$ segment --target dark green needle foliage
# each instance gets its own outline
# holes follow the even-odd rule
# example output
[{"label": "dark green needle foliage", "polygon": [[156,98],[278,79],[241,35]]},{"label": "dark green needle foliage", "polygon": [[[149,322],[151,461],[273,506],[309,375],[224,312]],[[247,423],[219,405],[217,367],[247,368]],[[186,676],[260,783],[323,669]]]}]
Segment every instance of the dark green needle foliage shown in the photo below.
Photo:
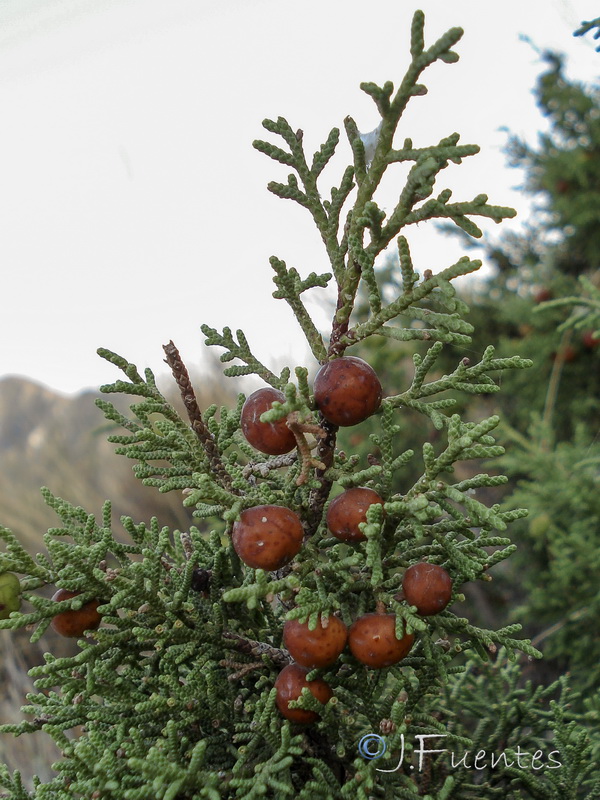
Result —
[{"label": "dark green needle foliage", "polygon": [[[126,517],[114,521],[108,501],[99,517],[43,490],[59,521],[44,537],[48,555],[29,556],[9,530],[1,529],[0,571],[20,575],[22,607],[0,622],[4,630],[27,626],[36,641],[57,613],[97,600],[103,624],[79,637],[77,655],[58,659],[50,653],[31,671],[37,691],[26,697],[25,720],[4,725],[1,730],[19,735],[41,730],[53,737],[62,752],[51,781],[24,789],[20,776],[0,768],[0,785],[10,800],[92,798],[179,800],[254,798],[333,800],[383,798],[597,797],[587,760],[593,744],[581,721],[567,715],[564,682],[544,689],[521,683],[519,660],[540,655],[514,621],[497,630],[477,626],[461,588],[474,582],[485,592],[495,566],[513,554],[509,525],[527,511],[483,502],[481,494],[506,482],[502,475],[475,474],[465,480],[455,473],[456,464],[503,454],[495,438],[499,416],[463,419],[451,394],[486,394],[499,374],[527,368],[531,362],[516,355],[498,358],[490,345],[476,362],[459,361],[445,375],[434,372],[445,346],[471,341],[466,304],[456,296],[454,281],[480,268],[469,256],[420,273],[412,261],[407,235],[410,224],[443,219],[472,237],[481,237],[478,216],[500,221],[515,214],[511,209],[489,203],[486,194],[456,201],[437,183],[446,169],[477,153],[477,145],[461,144],[455,132],[435,143],[394,142],[396,128],[407,105],[427,93],[420,76],[433,63],[453,64],[462,30],[456,27],[426,46],[423,13],[415,12],[409,39],[410,60],[400,86],[363,84],[381,120],[373,135],[364,136],[349,116],[344,123],[351,162],[329,193],[321,185],[322,175],[343,137],[335,128],[312,158],[305,153],[302,133],[282,118],[263,122],[269,137],[253,146],[290,170],[288,178],[270,183],[269,190],[310,212],[329,259],[329,272],[304,276],[277,256],[271,258],[277,298],[286,300],[307,338],[315,361],[277,374],[255,357],[242,330],[202,328],[208,345],[220,346],[229,377],[253,374],[284,394],[262,417],[262,422],[284,420],[297,442],[293,451],[272,457],[253,448],[241,433],[242,394],[236,408],[199,408],[185,365],[172,341],[163,348],[188,414],[183,420],[159,392],[150,369],[142,374],[122,356],[99,350],[125,376],[101,390],[133,397],[129,418],[104,401],[98,405],[124,432],[110,437],[144,483],[162,492],[178,492],[199,523],[185,531],[171,530],[154,519],[147,525]],[[396,615],[396,635],[414,634],[412,649],[400,662],[374,670],[345,649],[336,661],[309,674],[327,681],[333,695],[325,705],[304,690],[290,706],[319,714],[315,722],[300,725],[283,717],[277,705],[275,678],[292,660],[281,639],[285,620],[296,619],[313,629],[335,614],[347,625],[374,611]],[[427,342],[402,388],[387,388],[374,417],[373,457],[365,463],[336,446],[338,429],[317,409],[309,377],[318,365],[354,352],[354,345],[377,340],[384,350],[392,340]],[[248,565],[234,547],[233,527],[246,509],[281,505],[299,516],[305,535],[301,547],[274,571]],[[445,567],[453,582],[452,604],[435,616],[423,617],[404,598],[401,581],[407,567],[424,560]],[[375,488],[384,502],[369,507],[359,543],[340,542],[327,529],[326,514],[332,496],[355,485]],[[319,333],[302,298],[306,291],[334,285],[337,304],[328,336]],[[398,249],[402,280],[395,297],[384,297],[375,278],[375,261],[389,245]],[[401,162],[410,166],[396,206],[386,214],[375,199],[382,176]],[[408,450],[400,432],[406,410],[423,415],[436,438]],[[511,756],[497,768],[452,764],[447,757],[484,746]],[[383,737],[389,755],[381,762],[358,747],[366,733]],[[419,761],[418,736],[444,736],[446,750]],[[517,746],[542,751],[544,770],[513,763]],[[58,605],[39,590],[50,585],[79,593]],[[418,476],[399,492],[395,487],[410,463]],[[368,297],[368,314],[354,314],[360,291]],[[405,761],[393,772],[387,764],[404,747]],[[558,771],[549,770],[551,752],[561,763]]]}]

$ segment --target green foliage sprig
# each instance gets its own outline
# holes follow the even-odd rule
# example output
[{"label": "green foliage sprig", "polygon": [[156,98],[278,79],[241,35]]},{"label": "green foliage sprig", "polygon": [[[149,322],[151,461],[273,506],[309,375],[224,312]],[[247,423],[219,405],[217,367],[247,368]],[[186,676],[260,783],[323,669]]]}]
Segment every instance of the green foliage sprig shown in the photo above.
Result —
[{"label": "green foliage sprig", "polygon": [[[489,217],[498,222],[515,214],[514,209],[487,205],[487,195],[478,195],[473,201],[449,204],[451,193],[446,189],[435,199],[419,205],[430,195],[439,172],[451,163],[460,164],[463,157],[477,153],[480,149],[474,145],[458,146],[459,134],[453,134],[434,146],[415,149],[408,138],[400,150],[393,148],[393,137],[409,99],[426,93],[426,86],[416,83],[424,69],[437,60],[452,63],[459,58],[451,48],[462,36],[461,28],[453,28],[425,51],[423,41],[424,16],[417,11],[411,31],[411,64],[393,98],[393,85],[390,81],[381,88],[372,83],[361,84],[361,88],[372,97],[381,116],[370,158],[366,159],[363,138],[351,117],[345,120],[346,130],[354,155],[354,164],[347,168],[339,187],[331,189],[331,201],[321,200],[317,179],[334,152],[339,140],[339,129],[333,129],[309,166],[302,145],[303,131],[295,132],[285,119],[265,120],[263,124],[267,130],[282,137],[289,151],[262,140],[254,141],[254,147],[277,161],[293,168],[296,173],[289,176],[287,185],[271,182],[267,188],[280,197],[294,200],[309,210],[324,242],[338,287],[338,307],[335,322],[340,330],[347,326],[361,278],[367,283],[374,316],[369,329],[352,332],[341,343],[347,346],[360,340],[377,328],[454,278],[479,268],[480,263],[465,259],[424,284],[413,294],[407,285],[404,297],[383,309],[378,295],[373,270],[375,259],[406,226],[425,220],[442,217],[449,219],[473,236],[480,237],[482,232],[469,218],[476,215]],[[386,215],[372,199],[384,173],[392,163],[414,161],[398,203],[385,223]],[[348,212],[341,236],[340,224],[341,209],[353,189],[354,180],[357,190],[353,208]],[[293,295],[297,307],[303,286],[299,284]],[[307,337],[316,356],[315,339],[313,331]],[[368,245],[363,242],[367,230],[371,239]],[[291,303],[290,286],[285,297]],[[406,252],[406,239],[399,246]],[[280,263],[274,256],[271,263]],[[333,343],[338,344],[334,331]],[[304,315],[299,316],[302,325]]]},{"label": "green foliage sprig", "polygon": [[[580,27],[574,32],[573,36],[582,36],[586,34],[595,28],[598,29],[594,31],[593,38],[596,39],[600,39],[600,17],[590,20],[582,22]],[[600,53],[600,44],[596,49]]]},{"label": "green foliage sprig", "polygon": [[550,309],[565,307],[574,307],[571,314],[556,329],[561,332],[569,330],[582,331],[589,330],[593,337],[600,339],[600,291],[586,275],[580,275],[579,282],[581,293],[575,296],[566,296],[546,301],[533,310],[538,313],[542,313]]}]

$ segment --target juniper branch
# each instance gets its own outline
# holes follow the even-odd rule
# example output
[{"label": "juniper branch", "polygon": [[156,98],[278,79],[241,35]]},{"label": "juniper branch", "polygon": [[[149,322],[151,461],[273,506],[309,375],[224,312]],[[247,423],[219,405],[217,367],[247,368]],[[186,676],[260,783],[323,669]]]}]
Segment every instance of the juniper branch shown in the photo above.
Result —
[{"label": "juniper branch", "polygon": [[218,477],[219,481],[224,488],[237,494],[237,490],[232,487],[231,478],[221,459],[219,450],[214,439],[202,417],[188,372],[177,348],[171,340],[168,344],[163,346],[166,357],[165,361],[169,366],[176,381],[192,427],[207,455],[213,472]]},{"label": "juniper branch", "polygon": [[[590,21],[586,21],[582,22],[580,27],[572,34],[575,36],[583,36],[591,30],[596,29],[593,35],[593,39],[600,39],[600,16]],[[596,48],[596,52],[600,52],[600,44]]]},{"label": "juniper branch", "polygon": [[413,405],[416,400],[454,388],[459,388],[464,391],[490,392],[495,390],[493,381],[486,373],[490,371],[509,369],[523,369],[532,366],[531,360],[516,356],[500,359],[493,359],[494,348],[490,345],[484,353],[480,362],[471,366],[468,359],[463,359],[451,375],[446,375],[441,378],[426,384],[423,383],[425,376],[440,352],[442,344],[438,342],[431,347],[424,360],[417,353],[413,358],[416,368],[411,386],[406,392],[385,398],[384,403],[397,407],[403,405]]},{"label": "juniper branch", "polygon": [[300,189],[295,175],[289,175],[287,184],[271,181],[266,188],[283,199],[292,199],[309,210],[318,229],[335,272],[340,263],[340,246],[337,238],[339,223],[339,201],[341,197],[345,198],[351,187],[351,176],[346,176],[335,196],[332,190],[333,213],[330,215],[331,206],[322,201],[317,185],[317,178],[334,153],[339,139],[339,129],[333,128],[326,141],[314,156],[312,166],[308,166],[302,143],[303,136],[301,129],[295,132],[283,117],[279,117],[276,121],[265,119],[262,124],[268,131],[280,135],[289,147],[289,153],[267,142],[257,140],[252,143],[254,147],[272,158],[294,168],[303,185],[304,191]]},{"label": "juniper branch", "polygon": [[316,286],[325,288],[331,276],[330,272],[319,276],[312,272],[305,280],[301,280],[299,274],[294,268],[288,269],[283,261],[272,255],[270,262],[275,274],[274,281],[278,288],[272,295],[277,299],[285,299],[290,306],[304,333],[313,354],[318,361],[326,360],[326,351],[322,337],[307,311],[300,297],[303,292]]},{"label": "juniper branch", "polygon": [[[444,283],[460,275],[465,275],[478,269],[481,265],[480,260],[472,261],[467,257],[462,257],[454,264],[436,275],[429,278],[410,290],[405,292],[378,313],[373,315],[365,322],[359,324],[342,337],[342,342],[347,345],[354,344],[366,338],[383,327],[385,323],[405,312],[411,306],[430,294]],[[457,321],[453,324],[467,330],[464,324]]]},{"label": "juniper branch", "polygon": [[[345,125],[355,156],[355,173],[360,182],[350,224],[349,241],[362,241],[360,220],[363,216],[366,204],[371,201],[388,165],[389,154],[392,149],[394,135],[400,119],[409,101],[413,96],[426,93],[426,88],[416,83],[424,69],[438,59],[448,62],[455,61],[458,57],[450,48],[462,37],[462,28],[452,28],[427,50],[423,49],[424,15],[418,10],[414,15],[411,33],[411,63],[394,98],[390,101],[392,86],[388,83],[381,89],[374,84],[361,84],[361,88],[373,97],[382,117],[382,122],[377,144],[369,170],[365,169],[364,154],[360,152],[352,124]],[[341,290],[344,301],[335,318],[342,323],[349,319],[353,307],[360,276],[360,267],[351,250],[351,257]],[[431,163],[425,164],[426,159],[417,167],[420,171],[417,177],[413,171],[413,177],[423,181]]]},{"label": "juniper branch", "polygon": [[223,638],[231,643],[231,646],[245,654],[257,658],[266,655],[275,663],[279,666],[287,666],[292,660],[287,651],[283,649],[274,647],[266,643],[256,641],[245,637],[231,631],[224,630],[222,633]]},{"label": "juniper branch", "polygon": [[281,389],[285,383],[282,377],[278,377],[264,365],[251,353],[247,339],[242,330],[237,330],[236,334],[239,341],[236,342],[229,327],[225,327],[222,334],[204,323],[200,328],[207,338],[205,343],[209,346],[221,346],[227,351],[220,356],[221,362],[227,362],[237,358],[244,362],[247,366],[232,366],[223,371],[225,375],[232,377],[252,374],[256,374],[276,389]]}]

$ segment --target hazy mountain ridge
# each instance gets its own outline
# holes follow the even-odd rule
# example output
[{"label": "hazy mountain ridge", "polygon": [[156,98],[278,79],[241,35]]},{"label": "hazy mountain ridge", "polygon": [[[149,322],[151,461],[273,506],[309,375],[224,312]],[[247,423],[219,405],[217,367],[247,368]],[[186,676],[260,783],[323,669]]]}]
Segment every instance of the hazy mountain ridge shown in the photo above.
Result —
[{"label": "hazy mountain ridge", "polygon": [[[25,542],[31,553],[42,547],[42,538],[48,527],[57,525],[59,519],[44,502],[39,488],[45,485],[55,494],[98,515],[105,500],[110,499],[113,504],[113,518],[117,524],[121,514],[131,515],[136,521],[147,520],[154,514],[159,515],[163,524],[181,528],[189,525],[190,515],[182,508],[180,496],[162,495],[140,483],[134,476],[132,470],[133,462],[114,453],[115,446],[107,441],[108,423],[94,402],[100,392],[86,391],[72,397],[65,397],[29,379],[11,376],[0,380],[0,524],[10,528]],[[129,403],[128,398],[111,396],[110,400],[126,414]]]},{"label": "hazy mountain ridge", "polygon": [[[100,437],[90,438],[89,423],[98,424],[103,418],[94,404],[94,392],[86,392],[72,398],[64,397],[29,379],[12,376],[0,379],[0,524],[13,530],[32,554],[44,549],[42,536],[50,526],[57,524],[58,518],[44,503],[39,486],[46,485],[59,494],[77,474],[82,464],[81,453],[87,450],[90,455],[100,444]],[[0,677],[3,690],[0,694],[0,722],[22,720],[20,708],[25,701],[25,694],[34,687],[27,673],[32,666],[43,663],[43,651],[50,650],[57,655],[64,656],[75,653],[75,644],[69,640],[62,640],[49,629],[36,645],[29,642],[31,631],[0,631]],[[14,769],[27,765],[49,777],[49,764],[60,755],[49,737],[40,734],[35,742],[27,742],[25,737],[15,739],[7,734],[0,737],[0,759]],[[71,498],[78,504],[89,502],[89,511],[96,511],[94,504],[99,486],[88,487],[84,498]],[[109,450],[112,446],[105,442],[106,457],[118,458]],[[43,590],[48,597],[52,592],[53,586]],[[77,483],[85,482],[81,475]]]},{"label": "hazy mountain ridge", "polygon": [[[44,550],[43,536],[49,528],[60,525],[58,516],[43,501],[39,487],[46,486],[55,494],[99,517],[105,499],[112,502],[114,530],[119,531],[121,514],[132,516],[136,522],[157,516],[162,524],[183,530],[190,525],[191,515],[182,505],[182,495],[178,492],[163,494],[141,484],[132,473],[133,461],[114,454],[115,446],[107,441],[111,425],[94,403],[96,396],[107,398],[125,414],[136,399],[87,391],[72,397],[65,397],[27,378],[10,376],[0,379],[0,525],[11,528],[32,555]],[[0,631],[0,722],[13,722],[24,719],[20,709],[34,685],[26,673],[32,666],[43,663],[43,653],[49,651],[58,657],[76,653],[76,642],[61,637],[49,629],[36,644],[29,642],[30,631]],[[30,737],[0,736],[0,760],[12,769],[20,768],[26,777],[35,772],[47,781],[51,773],[49,767],[59,754],[50,737],[42,733]],[[215,399],[225,401],[226,393],[218,373],[210,373],[210,380],[197,381],[203,386],[198,398],[204,408]],[[54,592],[54,586],[38,590],[48,597]],[[123,431],[115,425],[114,432]]]}]

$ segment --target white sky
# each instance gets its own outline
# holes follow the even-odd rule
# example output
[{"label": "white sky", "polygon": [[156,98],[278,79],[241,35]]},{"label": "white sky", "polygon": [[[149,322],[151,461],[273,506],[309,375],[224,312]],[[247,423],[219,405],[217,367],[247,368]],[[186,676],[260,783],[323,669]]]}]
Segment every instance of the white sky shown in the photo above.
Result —
[{"label": "white sky", "polygon": [[[273,138],[260,126],[263,118],[285,116],[294,128],[303,127],[309,155],[349,113],[366,132],[379,123],[374,103],[357,87],[364,80],[400,82],[408,62],[409,22],[416,7],[426,13],[426,45],[455,24],[465,28],[458,65],[435,65],[422,76],[430,95],[411,101],[398,138],[410,136],[419,147],[457,130],[463,143],[480,143],[483,153],[447,170],[437,188],[451,187],[458,201],[486,191],[493,203],[515,206],[525,217],[529,203],[515,188],[522,176],[505,166],[503,126],[532,140],[543,123],[530,92],[542,67],[537,54],[518,37],[527,33],[538,46],[567,52],[569,76],[592,81],[600,73],[600,56],[591,37],[572,38],[579,21],[600,15],[600,0],[508,0],[494,4],[477,0],[402,2],[398,0],[301,0],[4,0],[0,5],[0,375],[24,374],[66,393],[119,378],[118,371],[95,354],[102,345],[159,374],[164,372],[162,344],[173,338],[190,367],[201,362],[204,347],[200,324],[244,329],[257,355],[274,366],[311,362],[287,304],[274,300],[269,255],[276,254],[304,274],[329,270],[319,237],[301,207],[278,199],[265,190],[269,179],[286,180],[287,170],[251,148],[253,138]],[[461,255],[458,243],[439,236],[430,223],[408,233],[418,269],[442,269]],[[343,133],[339,158],[321,180],[325,196],[350,158]],[[383,206],[390,209],[402,185],[400,169],[384,186]],[[327,317],[311,304],[322,326]]]}]

